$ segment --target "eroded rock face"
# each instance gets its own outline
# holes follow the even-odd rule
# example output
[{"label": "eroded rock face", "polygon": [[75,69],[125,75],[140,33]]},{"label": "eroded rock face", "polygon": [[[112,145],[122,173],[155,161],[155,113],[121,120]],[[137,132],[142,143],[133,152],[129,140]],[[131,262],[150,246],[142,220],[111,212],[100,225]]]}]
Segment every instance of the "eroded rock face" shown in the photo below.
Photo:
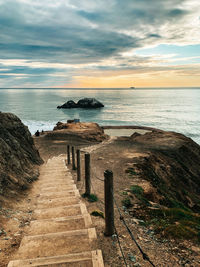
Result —
[{"label": "eroded rock face", "polygon": [[69,101],[60,106],[56,107],[60,109],[61,108],[69,109],[74,108],[81,108],[92,109],[104,107],[104,105],[100,102],[94,98],[83,98],[85,99],[81,99],[76,103],[72,100]]},{"label": "eroded rock face", "polygon": [[199,166],[200,158],[200,146],[191,139],[179,133],[162,131],[154,131],[141,135],[134,134],[130,138],[135,145],[135,146],[142,149],[146,156],[138,158],[138,162],[137,166],[144,178],[149,181],[158,192],[162,198],[161,204],[171,207],[180,207],[182,202],[187,207],[195,211],[200,211],[200,170]]},{"label": "eroded rock face", "polygon": [[108,138],[108,137],[105,133],[104,135],[104,130],[96,123],[88,122],[68,123],[66,123],[58,122],[56,126],[54,128],[52,133],[49,133],[49,135],[56,134],[56,131],[58,134],[67,135],[72,135],[77,136],[83,139],[85,139],[91,141],[95,141],[100,142]]},{"label": "eroded rock face", "polygon": [[38,165],[43,162],[39,154],[34,145],[32,137],[28,129],[21,121],[18,117],[13,114],[9,113],[0,113],[0,195],[12,195],[17,191],[21,189],[26,189],[31,182],[37,178],[39,174],[38,169]]}]

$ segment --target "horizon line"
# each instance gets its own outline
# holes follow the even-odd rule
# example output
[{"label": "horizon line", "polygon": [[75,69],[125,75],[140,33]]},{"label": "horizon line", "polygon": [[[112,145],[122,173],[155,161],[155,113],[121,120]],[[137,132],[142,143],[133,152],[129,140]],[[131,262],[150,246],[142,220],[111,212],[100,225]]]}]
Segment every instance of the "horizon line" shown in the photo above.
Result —
[{"label": "horizon line", "polygon": [[193,88],[199,88],[200,90],[200,86],[177,86],[171,87],[173,86],[168,87],[164,87],[160,86],[152,87],[152,86],[150,87],[133,87],[135,88],[129,87],[0,87],[0,91],[2,89],[64,89],[62,90],[69,89],[80,89],[78,90],[88,89],[86,90],[90,89],[94,90],[99,89],[112,89],[117,90],[115,89],[125,90],[129,90],[146,89],[176,89]]}]

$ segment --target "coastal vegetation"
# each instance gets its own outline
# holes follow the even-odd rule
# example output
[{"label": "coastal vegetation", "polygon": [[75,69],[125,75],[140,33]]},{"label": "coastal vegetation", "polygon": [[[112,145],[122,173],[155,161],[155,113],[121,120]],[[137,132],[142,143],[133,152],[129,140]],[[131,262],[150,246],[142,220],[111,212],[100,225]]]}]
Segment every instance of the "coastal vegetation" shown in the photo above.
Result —
[{"label": "coastal vegetation", "polygon": [[93,211],[90,213],[91,215],[96,217],[100,217],[104,219],[104,215],[102,211],[96,210],[94,211]]},{"label": "coastal vegetation", "polygon": [[89,194],[89,195],[84,193],[83,195],[82,193],[82,197],[85,198],[90,202],[94,202],[98,201],[98,197],[94,194]]},{"label": "coastal vegetation", "polygon": [[122,204],[126,209],[130,209],[130,213],[132,210],[131,209],[136,201],[138,206],[139,204],[140,209],[135,209],[134,214],[138,219],[142,220],[142,223],[148,227],[153,227],[155,234],[159,234],[161,238],[189,239],[200,243],[200,213],[194,212],[190,209],[184,206],[184,204],[171,199],[171,207],[164,206],[150,201],[144,196],[144,192],[143,188],[137,185],[130,186],[129,195],[122,199]]}]

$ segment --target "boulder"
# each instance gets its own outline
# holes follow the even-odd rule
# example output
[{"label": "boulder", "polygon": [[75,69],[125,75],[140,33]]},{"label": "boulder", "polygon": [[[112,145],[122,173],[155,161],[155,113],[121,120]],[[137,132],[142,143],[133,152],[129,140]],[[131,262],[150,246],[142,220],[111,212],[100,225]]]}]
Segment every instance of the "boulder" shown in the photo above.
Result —
[{"label": "boulder", "polygon": [[78,137],[82,139],[90,141],[94,141],[101,142],[107,139],[108,139],[108,137],[104,132],[104,131],[97,123],[87,122],[70,123],[66,123],[58,122],[55,127],[54,126],[53,132],[48,132],[47,137],[50,136],[69,136]]},{"label": "boulder", "polygon": [[39,153],[35,147],[32,137],[28,129],[21,121],[18,117],[13,114],[9,113],[0,113],[0,195],[10,196],[18,191],[26,189],[31,182],[37,178],[39,174],[38,167],[43,161],[40,157]]},{"label": "boulder", "polygon": [[77,108],[78,107],[76,103],[72,100],[71,100],[69,101],[68,101],[62,105],[57,107],[58,108],[67,108],[65,109]]},{"label": "boulder", "polygon": [[100,108],[105,106],[100,102],[94,98],[85,98],[80,100],[79,100],[77,104],[80,108]]},{"label": "boulder", "polygon": [[56,107],[60,109],[61,108],[69,109],[74,108],[81,108],[92,109],[104,107],[104,105],[100,102],[94,98],[85,98],[81,99],[76,103],[72,100],[69,101],[60,106]]}]

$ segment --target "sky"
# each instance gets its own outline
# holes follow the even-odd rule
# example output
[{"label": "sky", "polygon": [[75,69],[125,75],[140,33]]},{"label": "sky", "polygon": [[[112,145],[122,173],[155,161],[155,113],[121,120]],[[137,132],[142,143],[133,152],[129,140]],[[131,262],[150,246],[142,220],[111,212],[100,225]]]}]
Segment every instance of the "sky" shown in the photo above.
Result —
[{"label": "sky", "polygon": [[200,0],[90,0],[0,0],[0,88],[9,88],[61,87],[78,88],[108,88],[112,87],[123,88],[132,86],[139,87],[200,87]]}]

